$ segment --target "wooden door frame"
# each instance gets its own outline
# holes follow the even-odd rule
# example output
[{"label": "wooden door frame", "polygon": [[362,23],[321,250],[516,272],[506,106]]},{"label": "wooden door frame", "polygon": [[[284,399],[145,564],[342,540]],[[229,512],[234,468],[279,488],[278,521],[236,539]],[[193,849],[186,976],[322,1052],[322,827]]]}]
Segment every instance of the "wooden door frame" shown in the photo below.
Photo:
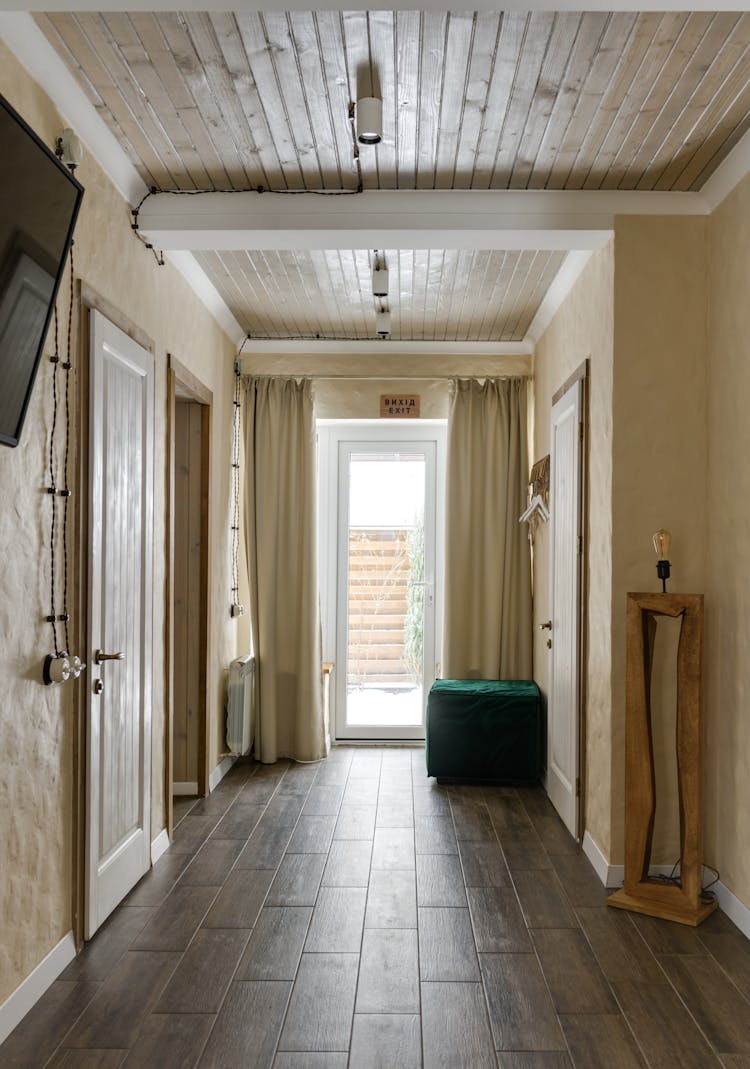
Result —
[{"label": "wooden door frame", "polygon": [[210,551],[210,472],[213,393],[206,385],[172,355],[167,353],[167,416],[166,579],[165,720],[165,773],[164,777],[166,826],[170,842],[173,836],[173,814],[174,752],[173,741],[174,719],[174,612],[175,470],[175,410],[178,384],[201,409],[201,540],[202,548],[199,584],[201,608],[199,626],[199,684],[200,696],[198,738],[198,795],[205,796],[209,793],[210,729],[208,713],[208,649],[209,615],[208,578]]},{"label": "wooden door frame", "polygon": [[[80,279],[75,282],[74,314],[77,318],[72,328],[77,341],[74,351],[76,355],[74,407],[76,424],[73,442],[74,453],[73,498],[71,572],[71,623],[70,632],[72,648],[86,662],[90,646],[88,620],[88,564],[90,544],[89,523],[89,412],[90,345],[90,312],[98,311],[154,357],[155,349],[153,340],[126,316]],[[84,688],[89,687],[93,667],[89,664],[72,688],[72,775],[73,779],[72,816],[72,926],[77,952],[84,945],[86,876],[86,858],[87,714],[87,692]]]},{"label": "wooden door frame", "polygon": [[583,431],[581,447],[580,524],[582,544],[579,587],[578,624],[579,656],[576,667],[578,696],[578,761],[580,786],[579,795],[577,833],[578,841],[582,843],[585,826],[585,809],[587,774],[586,754],[587,700],[587,681],[586,672],[588,641],[588,571],[589,565],[588,546],[589,498],[590,379],[590,361],[587,357],[554,393],[551,408],[579,381],[581,382],[581,419]]}]

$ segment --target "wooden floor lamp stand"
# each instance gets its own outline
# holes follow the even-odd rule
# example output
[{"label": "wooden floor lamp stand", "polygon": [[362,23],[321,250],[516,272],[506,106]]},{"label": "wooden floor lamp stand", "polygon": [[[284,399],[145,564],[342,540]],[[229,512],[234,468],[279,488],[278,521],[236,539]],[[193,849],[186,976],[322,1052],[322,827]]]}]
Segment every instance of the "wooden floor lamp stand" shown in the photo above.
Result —
[{"label": "wooden floor lamp stand", "polygon": [[[624,887],[608,897],[608,905],[690,925],[697,926],[716,908],[716,903],[702,900],[701,763],[703,654],[703,595],[658,593],[652,594],[629,593],[627,604],[625,839]],[[681,617],[677,665],[677,705],[676,746],[680,823],[680,885],[669,884],[649,878],[656,800],[651,707],[651,686],[656,616]]]}]

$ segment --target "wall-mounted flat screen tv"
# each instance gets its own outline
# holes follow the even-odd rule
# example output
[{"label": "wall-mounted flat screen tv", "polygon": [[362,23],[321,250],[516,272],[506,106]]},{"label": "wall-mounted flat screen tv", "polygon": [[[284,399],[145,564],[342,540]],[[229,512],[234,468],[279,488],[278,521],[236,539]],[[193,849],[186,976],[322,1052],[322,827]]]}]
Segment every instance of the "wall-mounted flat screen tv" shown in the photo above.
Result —
[{"label": "wall-mounted flat screen tv", "polygon": [[3,148],[3,160],[0,169],[0,443],[15,447],[19,442],[56,296],[64,269],[83,192],[82,187],[4,98],[0,95],[0,144]]}]

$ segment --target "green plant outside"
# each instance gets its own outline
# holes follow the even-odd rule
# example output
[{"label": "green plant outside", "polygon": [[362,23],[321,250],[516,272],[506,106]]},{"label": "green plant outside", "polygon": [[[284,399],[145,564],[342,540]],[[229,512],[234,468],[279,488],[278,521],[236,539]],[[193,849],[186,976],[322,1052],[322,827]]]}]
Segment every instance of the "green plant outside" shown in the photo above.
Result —
[{"label": "green plant outside", "polygon": [[404,622],[404,662],[417,681],[421,681],[423,672],[423,636],[425,559],[424,546],[424,518],[420,514],[407,535],[406,550],[410,569],[407,596],[407,607]]}]

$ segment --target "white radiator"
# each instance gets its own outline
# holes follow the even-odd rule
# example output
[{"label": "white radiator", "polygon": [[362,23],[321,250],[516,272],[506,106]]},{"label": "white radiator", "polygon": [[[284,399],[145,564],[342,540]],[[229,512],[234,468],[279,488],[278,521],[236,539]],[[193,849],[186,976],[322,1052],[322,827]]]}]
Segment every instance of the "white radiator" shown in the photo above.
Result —
[{"label": "white radiator", "polygon": [[228,684],[226,741],[229,753],[243,755],[249,752],[253,744],[254,726],[254,676],[255,658],[249,654],[235,660],[230,664]]}]

